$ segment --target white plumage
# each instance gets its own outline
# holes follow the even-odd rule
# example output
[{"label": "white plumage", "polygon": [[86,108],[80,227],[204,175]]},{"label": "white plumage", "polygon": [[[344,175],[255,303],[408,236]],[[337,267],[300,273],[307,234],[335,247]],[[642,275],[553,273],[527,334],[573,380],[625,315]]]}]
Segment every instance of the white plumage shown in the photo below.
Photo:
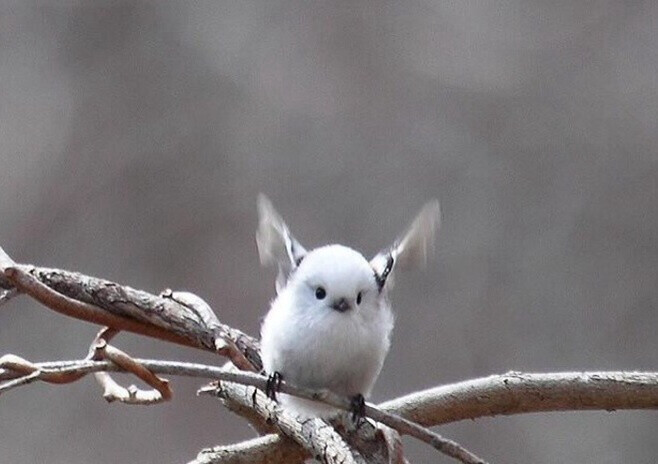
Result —
[{"label": "white plumage", "polygon": [[[438,202],[429,203],[421,212],[403,238],[368,262],[361,253],[341,245],[328,245],[307,252],[291,235],[286,225],[265,196],[259,196],[259,213],[260,219],[257,240],[261,261],[265,264],[276,263],[280,269],[277,284],[277,294],[261,327],[261,354],[265,371],[269,374],[279,372],[283,379],[297,385],[315,389],[328,389],[338,394],[354,397],[359,394],[368,396],[381,369],[390,345],[390,336],[394,321],[387,293],[387,280],[398,261],[408,267],[412,264],[423,264],[432,246],[439,216]],[[327,416],[334,412],[333,408],[317,403],[281,394],[279,398],[283,406],[303,416]]]}]

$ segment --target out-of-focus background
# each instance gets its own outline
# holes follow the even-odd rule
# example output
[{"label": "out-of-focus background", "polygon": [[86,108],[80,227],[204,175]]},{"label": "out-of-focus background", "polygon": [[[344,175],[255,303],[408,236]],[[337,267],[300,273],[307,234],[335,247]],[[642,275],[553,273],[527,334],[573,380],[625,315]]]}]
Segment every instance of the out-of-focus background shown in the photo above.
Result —
[{"label": "out-of-focus background", "polygon": [[[440,198],[444,216],[435,259],[425,271],[398,275],[393,299],[398,316],[392,349],[373,396],[380,401],[426,387],[507,371],[656,370],[658,365],[658,2],[613,0],[591,1],[510,0],[501,2],[297,1],[257,2],[4,2],[0,7],[0,244],[19,261],[72,269],[154,291],[167,287],[194,291],[211,303],[222,320],[255,335],[273,292],[274,272],[259,267],[254,240],[257,192],[269,194],[300,240],[309,247],[337,240],[371,254],[392,241],[427,199]],[[173,379],[176,400],[158,407],[106,405],[92,379],[63,387],[34,385],[0,397],[0,461],[8,463],[181,463],[193,458],[201,448],[253,437],[247,426],[211,399],[193,396],[199,381]],[[494,463],[654,463],[658,452],[658,412],[574,412],[485,419],[439,428]],[[23,297],[0,310],[0,353],[12,352],[36,361],[83,357],[97,327],[61,316]],[[138,356],[221,363],[212,355],[123,334],[117,345]],[[405,441],[411,462],[451,462],[421,444]]]}]

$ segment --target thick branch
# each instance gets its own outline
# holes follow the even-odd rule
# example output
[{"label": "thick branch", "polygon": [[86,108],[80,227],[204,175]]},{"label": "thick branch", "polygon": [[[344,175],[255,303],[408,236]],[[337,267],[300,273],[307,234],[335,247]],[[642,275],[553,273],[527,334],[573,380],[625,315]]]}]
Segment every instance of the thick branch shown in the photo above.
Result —
[{"label": "thick branch", "polygon": [[219,382],[216,395],[221,399],[240,404],[245,407],[251,407],[262,418],[276,427],[284,436],[300,445],[312,457],[326,464],[365,464],[363,457],[356,451],[351,449],[331,425],[318,418],[313,418],[301,420],[290,414],[268,399],[261,391],[248,388],[244,384]]},{"label": "thick branch", "polygon": [[519,371],[446,385],[415,393],[380,404],[382,410],[398,413],[408,419],[425,426],[430,426],[489,416],[551,411],[638,409],[658,409],[658,373],[623,372],[524,373]]},{"label": "thick branch", "polygon": [[172,342],[215,352],[228,357],[243,370],[261,370],[261,365],[257,342],[251,337],[220,322],[208,305],[196,296],[181,292],[181,301],[176,299],[177,294],[169,291],[159,296],[108,281],[73,272],[16,264],[0,247],[0,287],[7,290],[17,290],[31,296],[49,308],[69,316],[97,324],[161,339]]}]

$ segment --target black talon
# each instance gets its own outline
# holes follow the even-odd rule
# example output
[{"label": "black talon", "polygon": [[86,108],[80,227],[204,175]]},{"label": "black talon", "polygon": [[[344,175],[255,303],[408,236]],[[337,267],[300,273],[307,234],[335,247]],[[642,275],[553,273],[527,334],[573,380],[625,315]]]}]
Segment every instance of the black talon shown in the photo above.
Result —
[{"label": "black talon", "polygon": [[351,398],[350,410],[352,420],[358,427],[364,421],[365,413],[365,399],[362,394],[358,394]]},{"label": "black talon", "polygon": [[272,400],[276,402],[276,395],[280,390],[282,378],[281,374],[277,371],[269,376],[266,385],[265,392],[267,397]]}]

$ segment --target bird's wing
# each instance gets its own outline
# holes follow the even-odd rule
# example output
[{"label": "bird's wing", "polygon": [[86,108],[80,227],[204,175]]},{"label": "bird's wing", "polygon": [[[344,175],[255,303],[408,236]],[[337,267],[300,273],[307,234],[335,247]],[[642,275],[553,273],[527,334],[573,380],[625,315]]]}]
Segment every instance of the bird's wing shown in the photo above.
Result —
[{"label": "bird's wing", "polygon": [[378,283],[381,289],[390,278],[393,269],[410,269],[422,267],[426,264],[428,257],[433,253],[435,242],[435,236],[440,224],[440,204],[436,199],[425,204],[407,230],[392,246],[383,250],[374,257],[370,262],[378,278]]},{"label": "bird's wing", "polygon": [[276,265],[279,271],[276,283],[277,293],[283,288],[290,274],[300,263],[306,253],[306,249],[294,238],[280,215],[274,208],[268,197],[261,193],[258,197],[258,207],[259,223],[256,235],[256,239],[261,265]]}]

